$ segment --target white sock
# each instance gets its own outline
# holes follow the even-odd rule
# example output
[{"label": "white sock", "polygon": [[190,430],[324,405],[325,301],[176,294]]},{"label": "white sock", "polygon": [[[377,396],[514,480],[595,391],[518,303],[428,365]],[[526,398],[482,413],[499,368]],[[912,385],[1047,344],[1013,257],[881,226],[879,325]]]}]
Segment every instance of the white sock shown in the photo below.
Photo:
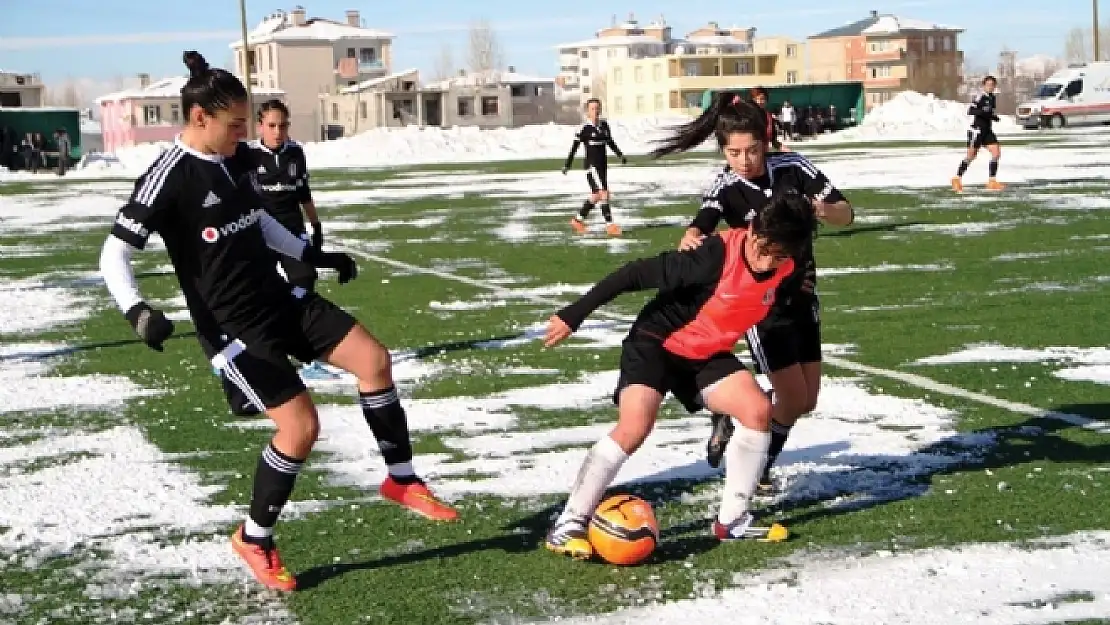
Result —
[{"label": "white sock", "polygon": [[610,436],[606,435],[591,448],[583,462],[574,485],[569,495],[567,503],[556,524],[572,519],[589,518],[595,510],[608,486],[615,478],[628,456],[624,451]]},{"label": "white sock", "polygon": [[262,527],[248,517],[245,522],[244,527],[244,535],[257,539],[268,538],[273,535],[273,527]]},{"label": "white sock", "polygon": [[737,423],[736,429],[725,450],[726,465],[724,486],[718,520],[726,525],[743,516],[747,510],[768,456],[768,449],[771,437],[770,432],[759,432]]},{"label": "white sock", "polygon": [[387,469],[390,476],[397,478],[410,478],[415,476],[415,472],[411,462],[406,462],[387,465]]}]

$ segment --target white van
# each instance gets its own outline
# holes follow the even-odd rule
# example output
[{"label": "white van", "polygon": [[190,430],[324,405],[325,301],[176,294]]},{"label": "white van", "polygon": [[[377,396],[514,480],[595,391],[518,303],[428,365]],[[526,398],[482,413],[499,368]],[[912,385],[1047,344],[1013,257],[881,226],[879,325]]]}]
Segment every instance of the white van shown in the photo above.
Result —
[{"label": "white van", "polygon": [[1027,129],[1047,127],[1058,128],[1068,125],[1110,123],[1110,61],[1088,63],[1082,66],[1073,66],[1054,73],[1035,92],[1032,101],[1021,104],[1017,107],[1015,121]]}]

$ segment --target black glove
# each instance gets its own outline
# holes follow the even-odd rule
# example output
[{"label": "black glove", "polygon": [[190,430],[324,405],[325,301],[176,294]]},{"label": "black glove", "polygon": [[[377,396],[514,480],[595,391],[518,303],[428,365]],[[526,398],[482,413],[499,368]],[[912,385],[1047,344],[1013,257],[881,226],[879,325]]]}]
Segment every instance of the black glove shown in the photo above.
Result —
[{"label": "black glove", "polygon": [[323,268],[334,269],[339,273],[339,284],[344,284],[357,277],[357,265],[355,261],[350,255],[339,252],[324,252],[319,247],[306,246],[302,260],[316,268]]},{"label": "black glove", "polygon": [[628,160],[626,157],[622,156],[621,159],[622,164],[627,164]]},{"label": "black glove", "polygon": [[311,242],[312,247],[322,248],[323,240],[322,225],[318,222],[311,222],[312,229]]},{"label": "black glove", "polygon": [[173,334],[174,325],[161,311],[153,308],[144,302],[139,302],[128,310],[124,315],[135,331],[148,347],[159,352],[163,352],[163,342]]}]

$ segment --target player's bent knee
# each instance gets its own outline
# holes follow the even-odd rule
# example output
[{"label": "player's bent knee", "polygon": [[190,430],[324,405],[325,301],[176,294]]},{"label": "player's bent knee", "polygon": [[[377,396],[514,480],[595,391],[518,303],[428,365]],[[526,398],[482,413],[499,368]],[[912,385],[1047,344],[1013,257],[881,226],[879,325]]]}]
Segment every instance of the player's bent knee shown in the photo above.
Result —
[{"label": "player's bent knee", "polygon": [[274,438],[280,450],[296,457],[306,457],[319,436],[320,428],[318,414],[307,391],[302,392],[279,406],[267,410],[267,414],[278,428]]}]

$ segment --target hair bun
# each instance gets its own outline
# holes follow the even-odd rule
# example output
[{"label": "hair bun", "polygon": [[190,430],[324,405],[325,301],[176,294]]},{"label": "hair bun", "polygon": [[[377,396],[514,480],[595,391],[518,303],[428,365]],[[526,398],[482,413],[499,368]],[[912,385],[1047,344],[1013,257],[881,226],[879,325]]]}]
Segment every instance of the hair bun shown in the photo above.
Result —
[{"label": "hair bun", "polygon": [[208,63],[200,53],[195,51],[187,51],[183,53],[183,62],[189,70],[191,77],[197,77],[205,75],[209,69]]}]

